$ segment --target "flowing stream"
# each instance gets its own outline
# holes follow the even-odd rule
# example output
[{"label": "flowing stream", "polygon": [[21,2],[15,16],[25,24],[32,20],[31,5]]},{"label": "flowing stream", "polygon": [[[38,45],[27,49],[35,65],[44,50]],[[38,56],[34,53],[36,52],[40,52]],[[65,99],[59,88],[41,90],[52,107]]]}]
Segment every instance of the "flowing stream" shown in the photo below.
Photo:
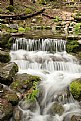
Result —
[{"label": "flowing stream", "polygon": [[[65,40],[53,39],[39,39],[39,40],[20,38],[16,38],[16,40],[13,44],[13,45],[12,49],[10,53],[11,57],[11,61],[17,63],[19,68],[19,73],[26,73],[38,76],[40,77],[42,81],[38,87],[39,88],[42,90],[42,94],[39,98],[36,103],[36,106],[34,110],[28,110],[28,108],[27,108],[29,104],[25,104],[25,102],[21,101],[21,105],[19,105],[19,108],[23,111],[22,120],[23,121],[67,121],[69,120],[64,120],[64,117],[70,115],[68,116],[75,115],[81,115],[81,110],[78,102],[74,100],[71,94],[70,95],[69,97],[67,94],[67,90],[69,90],[69,85],[73,80],[81,77],[81,67],[78,60],[73,56],[67,53],[66,50],[66,42]],[[53,115],[52,115],[49,110],[51,106],[52,107],[55,102],[61,103],[64,109],[64,111],[60,116],[57,112]]]}]

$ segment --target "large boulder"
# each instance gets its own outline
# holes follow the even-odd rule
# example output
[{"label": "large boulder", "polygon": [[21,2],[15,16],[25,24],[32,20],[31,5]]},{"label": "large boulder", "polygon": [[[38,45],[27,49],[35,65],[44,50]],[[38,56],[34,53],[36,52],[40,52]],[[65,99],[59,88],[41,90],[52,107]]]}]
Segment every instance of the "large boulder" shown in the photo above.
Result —
[{"label": "large boulder", "polygon": [[13,113],[13,109],[11,104],[10,103],[9,104],[7,100],[3,99],[0,98],[0,121],[8,121],[10,117],[11,117]]},{"label": "large boulder", "polygon": [[8,51],[6,51],[0,50],[0,62],[5,63],[9,62],[10,60],[10,56]]},{"label": "large boulder", "polygon": [[55,116],[53,115],[58,114],[60,116],[63,114],[64,110],[63,106],[59,103],[57,102],[53,103],[52,105],[47,112],[49,114]]},{"label": "large boulder", "polygon": [[16,63],[12,62],[14,63],[10,63],[2,68],[0,71],[0,83],[8,85],[13,81],[13,78],[18,71],[18,67]]},{"label": "large boulder", "polygon": [[71,81],[70,87],[70,91],[74,98],[78,100],[79,102],[81,99],[81,78],[79,79],[77,79],[72,82]]}]

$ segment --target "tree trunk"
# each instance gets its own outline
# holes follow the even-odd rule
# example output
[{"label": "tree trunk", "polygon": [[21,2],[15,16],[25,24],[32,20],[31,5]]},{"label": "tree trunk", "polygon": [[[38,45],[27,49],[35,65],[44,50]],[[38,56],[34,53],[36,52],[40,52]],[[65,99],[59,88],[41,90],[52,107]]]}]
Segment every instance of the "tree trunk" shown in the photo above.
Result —
[{"label": "tree trunk", "polygon": [[13,5],[13,0],[10,0],[10,5],[14,6]]}]

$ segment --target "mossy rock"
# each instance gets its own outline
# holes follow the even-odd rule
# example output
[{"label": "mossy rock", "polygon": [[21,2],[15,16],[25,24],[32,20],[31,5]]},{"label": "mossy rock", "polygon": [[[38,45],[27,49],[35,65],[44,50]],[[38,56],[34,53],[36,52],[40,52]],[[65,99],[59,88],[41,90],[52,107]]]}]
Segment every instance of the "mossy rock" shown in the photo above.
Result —
[{"label": "mossy rock", "polygon": [[9,102],[14,106],[18,104],[19,100],[18,95],[17,97],[16,93],[7,93],[9,94],[5,94],[4,99],[5,97],[8,101]]},{"label": "mossy rock", "polygon": [[18,92],[22,93],[26,92],[26,91],[31,89],[32,86],[34,86],[35,82],[40,82],[41,80],[38,76],[34,76],[27,74],[17,74],[14,78],[14,80],[12,84],[10,86],[11,89]]},{"label": "mossy rock", "polygon": [[[4,48],[11,49],[12,43],[13,43],[13,39],[10,34],[4,34],[0,36],[0,47],[6,49]],[[11,40],[12,40],[12,41],[11,42]]]},{"label": "mossy rock", "polygon": [[13,113],[13,109],[11,104],[9,103],[8,102],[6,99],[1,99],[0,97],[0,121],[8,121],[10,117],[11,117]]},{"label": "mossy rock", "polygon": [[5,63],[9,62],[10,61],[10,57],[9,52],[0,50],[0,62]]},{"label": "mossy rock", "polygon": [[78,100],[81,100],[81,79],[78,79],[76,80],[72,82],[71,82],[70,86],[70,90],[74,98]]},{"label": "mossy rock", "polygon": [[0,83],[8,85],[13,81],[13,78],[18,71],[18,67],[16,63],[12,62],[13,63],[8,63],[6,66],[2,67],[1,71],[0,69]]},{"label": "mossy rock", "polygon": [[47,113],[54,116],[54,115],[58,114],[60,116],[63,114],[64,110],[63,106],[59,103],[56,102],[54,103],[53,104],[50,108]]}]

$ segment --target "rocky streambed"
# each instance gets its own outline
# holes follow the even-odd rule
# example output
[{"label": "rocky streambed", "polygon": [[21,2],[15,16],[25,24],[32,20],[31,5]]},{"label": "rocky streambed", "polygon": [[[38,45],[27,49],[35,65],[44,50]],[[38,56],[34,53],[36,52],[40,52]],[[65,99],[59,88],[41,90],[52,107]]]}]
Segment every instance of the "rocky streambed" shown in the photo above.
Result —
[{"label": "rocky streambed", "polygon": [[[9,52],[11,47],[14,40],[11,35],[6,35],[0,38],[0,48],[1,46],[0,53],[0,120],[3,121],[9,121],[10,119],[13,121],[22,121],[23,119],[23,110],[29,110],[33,112],[37,109],[37,101],[41,108],[41,116],[42,114],[42,108],[41,102],[44,95],[43,93],[44,93],[43,89],[41,88],[38,89],[38,85],[40,84],[43,79],[39,76],[35,76],[30,74],[24,73],[22,74],[18,73],[18,69],[19,71],[17,64],[14,62],[10,62],[10,56]],[[62,120],[65,121],[77,121],[81,120],[80,111],[78,111],[77,115],[68,113],[69,108],[69,106],[67,110],[63,105],[67,103],[65,102],[74,102],[74,98],[76,101],[76,103],[73,103],[76,105],[70,105],[73,107],[76,109],[77,109],[77,105],[79,110],[81,107],[81,78],[79,77],[80,78],[76,80],[72,80],[74,81],[70,83],[68,87],[56,94],[55,98],[54,96],[54,101],[52,105],[47,111],[47,115],[50,115],[47,120],[52,121],[55,115],[58,114],[59,116],[63,115],[66,110],[67,114],[68,115],[64,115]],[[68,42],[67,51],[74,52],[78,51],[80,54],[80,44],[76,43],[78,42],[73,40],[71,41],[69,40]],[[31,115],[25,116],[27,116],[24,120],[30,121]],[[74,44],[72,43],[70,42],[74,42]],[[23,102],[23,103],[20,102],[24,101]],[[6,37],[9,36],[8,38]],[[73,99],[72,97],[73,95]],[[78,105],[77,103],[78,101]],[[40,120],[42,121],[42,119]],[[68,49],[69,48],[71,49]],[[55,89],[55,86],[54,87]]]}]

